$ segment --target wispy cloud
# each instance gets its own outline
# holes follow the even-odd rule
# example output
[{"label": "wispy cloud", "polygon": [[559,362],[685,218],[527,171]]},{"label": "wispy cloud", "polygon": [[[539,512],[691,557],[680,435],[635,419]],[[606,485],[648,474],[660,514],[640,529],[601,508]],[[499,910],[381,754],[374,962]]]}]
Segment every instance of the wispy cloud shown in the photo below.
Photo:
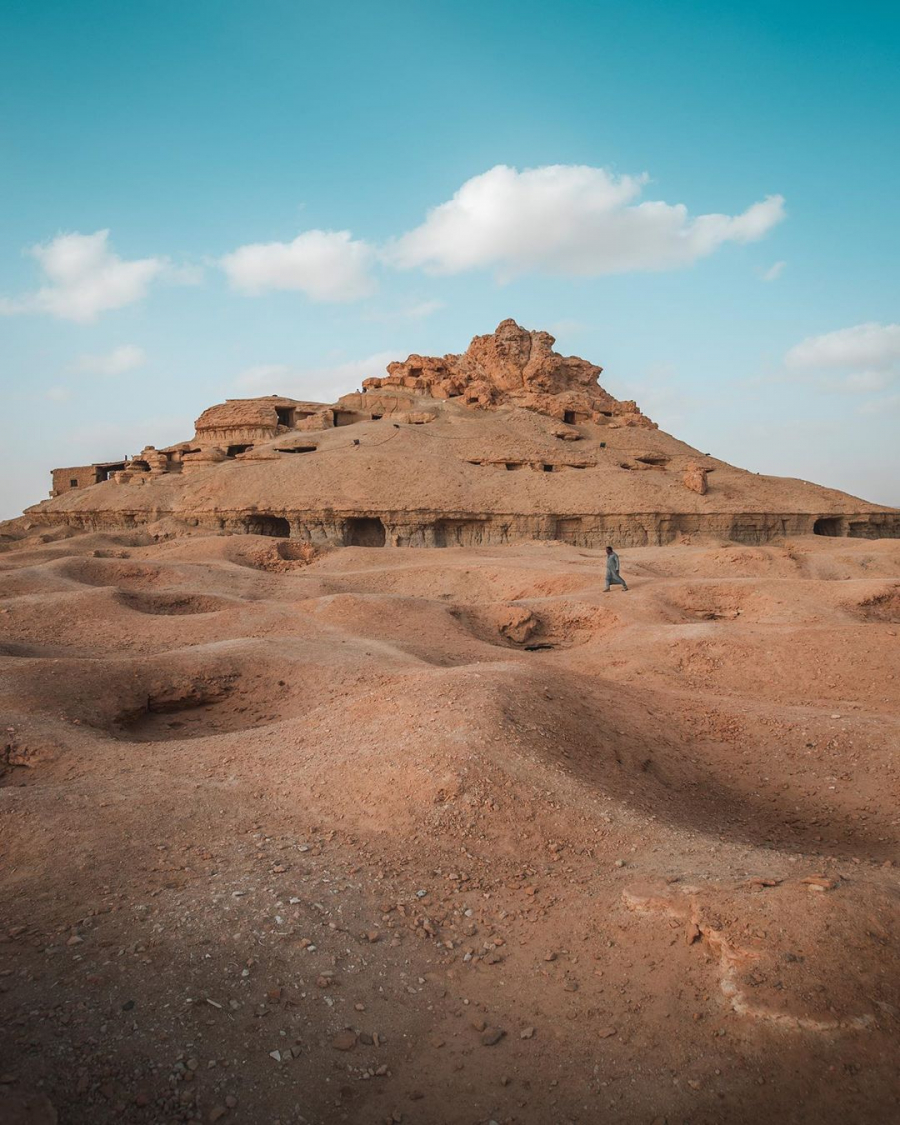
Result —
[{"label": "wispy cloud", "polygon": [[[891,388],[900,378],[900,325],[869,322],[805,339],[790,349],[784,356],[785,368],[796,377],[812,382],[822,390],[864,396],[877,395]],[[889,404],[891,396],[872,400],[872,412],[876,412],[879,404]]]},{"label": "wispy cloud", "polygon": [[406,301],[384,308],[367,310],[364,316],[365,320],[378,323],[394,323],[408,321],[420,321],[429,317],[446,306],[445,301],[438,299]]},{"label": "wispy cloud", "polygon": [[787,264],[785,260],[779,260],[761,274],[761,279],[766,282],[771,282],[777,280],[781,275]]},{"label": "wispy cloud", "polygon": [[363,379],[384,374],[387,363],[396,357],[396,353],[385,351],[357,360],[350,360],[331,365],[308,367],[283,363],[254,365],[243,370],[234,379],[235,386],[258,396],[277,393],[304,400],[331,402],[341,395],[359,388]]},{"label": "wispy cloud", "polygon": [[147,354],[138,345],[120,345],[106,354],[84,354],[79,357],[74,366],[74,370],[79,373],[107,376],[117,376],[139,368],[147,363]]}]

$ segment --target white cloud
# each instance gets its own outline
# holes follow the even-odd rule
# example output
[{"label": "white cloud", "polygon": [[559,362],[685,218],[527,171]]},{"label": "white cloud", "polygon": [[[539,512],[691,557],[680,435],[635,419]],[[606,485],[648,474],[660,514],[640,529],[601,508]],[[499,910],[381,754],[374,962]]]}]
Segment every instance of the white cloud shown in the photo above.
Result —
[{"label": "white cloud", "polygon": [[380,323],[393,323],[412,320],[423,320],[445,307],[446,303],[442,300],[434,299],[430,300],[412,301],[384,309],[368,310],[364,316],[364,320]]},{"label": "white cloud", "polygon": [[351,301],[367,295],[375,288],[370,272],[375,259],[374,249],[366,242],[353,239],[349,231],[327,231],[314,229],[303,232],[290,243],[278,242],[247,244],[221,258],[220,263],[232,287],[251,295],[257,295],[271,290],[297,290],[317,301]]},{"label": "white cloud", "polygon": [[875,322],[870,322],[808,338],[791,348],[785,355],[785,362],[788,367],[796,369],[835,368],[863,368],[871,370],[880,370],[890,368],[900,362],[900,324],[883,325]]},{"label": "white cloud", "polygon": [[445,302],[439,299],[433,299],[414,303],[401,310],[399,315],[406,319],[420,320],[429,317],[435,312],[445,307]]},{"label": "white cloud", "polygon": [[780,276],[787,264],[784,260],[777,261],[761,275],[763,281],[770,282],[777,280]]},{"label": "white cloud", "polygon": [[147,360],[147,355],[143,349],[135,345],[122,345],[105,354],[84,354],[79,357],[75,365],[75,370],[80,373],[114,376],[123,374],[143,366]]},{"label": "white cloud", "polygon": [[63,403],[71,398],[72,392],[70,388],[57,385],[47,389],[45,396],[48,400],[59,403]]},{"label": "white cloud", "polygon": [[357,390],[365,378],[383,375],[387,364],[396,357],[394,352],[387,351],[374,354],[360,360],[353,360],[333,365],[307,368],[283,364],[260,364],[246,368],[235,377],[235,385],[255,395],[281,394],[303,400],[331,402],[341,395]]},{"label": "white cloud", "polygon": [[[860,395],[873,395],[889,389],[900,377],[900,324],[883,324],[869,322],[803,340],[788,351],[784,358],[786,368],[801,378],[811,380],[823,390]],[[861,408],[865,412],[877,412],[880,404],[892,401],[888,398],[874,399]]]},{"label": "white cloud", "polygon": [[399,268],[423,267],[434,273],[451,274],[474,268],[494,267],[503,279],[530,271],[579,276],[592,276],[638,270],[665,270],[687,265],[711,253],[726,242],[747,242],[759,239],[785,217],[784,200],[777,194],[754,204],[740,215],[706,214],[691,218],[685,206],[657,201],[637,202],[648,177],[612,174],[601,168],[570,165],[545,166],[521,172],[503,164],[465,182],[450,200],[431,210],[424,223],[386,248],[385,259]]},{"label": "white cloud", "polygon": [[835,388],[850,393],[865,393],[878,392],[887,388],[893,381],[894,377],[890,371],[876,371],[864,370],[850,373],[836,383]]},{"label": "white cloud", "polygon": [[858,413],[864,415],[875,415],[882,417],[886,414],[900,412],[900,393],[886,396],[876,399],[872,399],[860,405],[857,409]]},{"label": "white cloud", "polygon": [[34,292],[19,298],[0,298],[0,313],[7,315],[23,313],[42,313],[77,322],[93,321],[99,313],[131,304],[143,298],[149,286],[166,268],[166,260],[155,257],[128,261],[121,258],[109,248],[109,230],[102,230],[89,235],[74,233],[62,234],[48,242],[31,247],[28,252],[39,264],[45,276],[45,284]]}]

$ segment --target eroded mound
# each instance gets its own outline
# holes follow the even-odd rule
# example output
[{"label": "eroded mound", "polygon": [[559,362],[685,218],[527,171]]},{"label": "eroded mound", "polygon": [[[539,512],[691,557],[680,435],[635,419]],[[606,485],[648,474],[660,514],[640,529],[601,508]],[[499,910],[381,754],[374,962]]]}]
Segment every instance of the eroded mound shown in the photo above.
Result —
[{"label": "eroded mound", "polygon": [[204,676],[200,679],[181,679],[164,688],[155,690],[141,707],[124,711],[115,717],[109,732],[128,741],[156,741],[202,737],[255,726],[261,719],[258,692],[248,695],[246,689],[241,692],[239,675]]},{"label": "eroded mound", "polygon": [[141,589],[165,582],[166,575],[163,569],[153,565],[115,559],[84,558],[68,559],[56,568],[59,573],[71,581],[90,586],[113,586],[130,589]]},{"label": "eroded mound", "polygon": [[155,615],[174,616],[215,613],[228,607],[229,603],[226,599],[212,595],[168,592],[164,593],[148,593],[138,590],[126,590],[119,593],[118,598],[127,608],[140,613]]},{"label": "eroded mound", "polygon": [[896,624],[900,624],[900,586],[895,586],[888,590],[865,598],[858,603],[856,607],[857,612],[864,620]]}]

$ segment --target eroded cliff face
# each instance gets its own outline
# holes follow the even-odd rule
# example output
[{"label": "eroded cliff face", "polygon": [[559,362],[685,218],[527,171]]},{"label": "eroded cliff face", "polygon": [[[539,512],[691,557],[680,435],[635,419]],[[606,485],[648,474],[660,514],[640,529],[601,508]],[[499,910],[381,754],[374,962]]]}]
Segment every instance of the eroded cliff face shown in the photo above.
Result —
[{"label": "eroded cliff face", "polygon": [[526,330],[511,319],[507,319],[491,334],[474,337],[465,353],[440,357],[410,355],[406,361],[388,364],[388,376],[364,380],[365,392],[380,392],[394,388],[439,399],[461,398],[466,404],[487,407],[509,404],[536,411],[569,423],[616,419],[619,424],[654,427],[633,401],[619,401],[598,385],[602,368],[577,357],[565,357],[552,350],[556,340],[548,332]]}]

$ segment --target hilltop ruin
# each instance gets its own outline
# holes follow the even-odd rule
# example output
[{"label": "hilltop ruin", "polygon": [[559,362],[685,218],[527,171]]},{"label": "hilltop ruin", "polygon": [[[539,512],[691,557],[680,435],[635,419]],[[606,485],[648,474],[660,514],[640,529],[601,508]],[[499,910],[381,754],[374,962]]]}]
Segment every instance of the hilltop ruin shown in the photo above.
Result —
[{"label": "hilltop ruin", "polygon": [[492,334],[475,337],[465,353],[440,357],[409,356],[330,405],[278,396],[228,400],[201,413],[192,439],[159,450],[150,444],[133,458],[53,470],[51,498],[28,510],[35,521],[98,530],[152,525],[163,519],[224,532],[265,534],[323,545],[464,546],[552,538],[584,546],[660,544],[696,534],[756,543],[803,533],[876,538],[900,536],[900,513],[804,481],[753,474],[701,453],[662,431],[631,401],[618,401],[599,385],[600,366],[553,351],[554,337],[505,321]]}]

